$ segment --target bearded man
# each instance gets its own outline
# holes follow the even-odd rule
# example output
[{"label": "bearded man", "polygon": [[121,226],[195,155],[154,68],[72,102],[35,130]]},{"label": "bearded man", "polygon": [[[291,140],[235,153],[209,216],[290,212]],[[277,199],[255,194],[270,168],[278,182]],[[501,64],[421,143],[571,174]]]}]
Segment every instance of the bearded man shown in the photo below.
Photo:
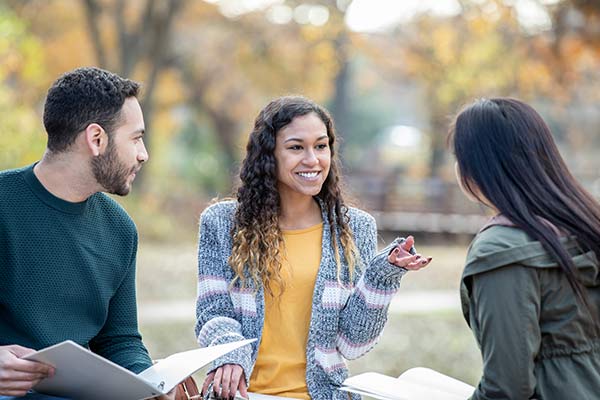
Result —
[{"label": "bearded man", "polygon": [[42,379],[56,373],[51,366],[22,359],[36,350],[70,339],[137,374],[152,364],[138,329],[135,288],[135,271],[138,236],[135,225],[123,208],[103,192],[124,196],[128,194],[137,173],[149,157],[143,140],[145,130],[141,107],[137,99],[140,84],[97,68],[79,68],[60,77],[49,89],[45,103],[43,120],[48,138],[46,150],[40,162],[22,168],[0,172],[0,400],[10,396],[33,398],[52,398],[31,392],[32,387]]}]

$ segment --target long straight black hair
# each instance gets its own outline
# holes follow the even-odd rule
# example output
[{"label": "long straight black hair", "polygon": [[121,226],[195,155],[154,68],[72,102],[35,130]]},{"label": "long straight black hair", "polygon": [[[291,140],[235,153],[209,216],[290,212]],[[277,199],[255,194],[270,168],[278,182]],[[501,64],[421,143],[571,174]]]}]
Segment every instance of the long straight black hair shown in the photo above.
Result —
[{"label": "long straight black hair", "polygon": [[589,305],[584,286],[579,282],[577,270],[567,249],[561,244],[558,234],[544,220],[549,222],[565,234],[574,236],[583,251],[592,251],[600,257],[600,205],[574,178],[560,155],[549,128],[540,115],[530,106],[518,100],[509,98],[493,98],[478,100],[464,108],[458,115],[450,130],[448,138],[456,157],[463,187],[482,203],[489,203],[532,238],[539,241],[550,255],[556,259],[576,294],[592,315],[594,322],[598,321],[594,308]]}]

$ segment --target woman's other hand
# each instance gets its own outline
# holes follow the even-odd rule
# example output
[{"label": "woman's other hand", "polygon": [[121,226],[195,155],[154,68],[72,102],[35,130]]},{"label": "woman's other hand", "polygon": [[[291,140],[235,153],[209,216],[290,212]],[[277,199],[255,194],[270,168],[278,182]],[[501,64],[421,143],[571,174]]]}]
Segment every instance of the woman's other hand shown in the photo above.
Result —
[{"label": "woman's other hand", "polygon": [[240,365],[234,364],[225,364],[208,374],[204,382],[201,393],[203,397],[209,389],[211,382],[212,384],[212,390],[216,398],[221,398],[225,399],[234,398],[238,390],[243,398],[248,398],[245,376],[243,369]]}]

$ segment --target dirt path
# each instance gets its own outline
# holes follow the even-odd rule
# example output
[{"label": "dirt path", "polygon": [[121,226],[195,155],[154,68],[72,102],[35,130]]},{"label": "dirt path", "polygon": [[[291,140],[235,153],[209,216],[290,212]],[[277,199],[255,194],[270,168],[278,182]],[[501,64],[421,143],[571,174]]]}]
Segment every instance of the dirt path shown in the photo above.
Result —
[{"label": "dirt path", "polygon": [[[400,291],[392,301],[390,308],[390,312],[396,314],[410,314],[427,313],[439,311],[445,311],[460,310],[460,301],[458,291],[442,290],[436,290],[434,291]],[[166,302],[148,302],[140,304],[138,312],[140,323],[152,323],[180,321],[192,321],[195,317],[195,299]]]}]

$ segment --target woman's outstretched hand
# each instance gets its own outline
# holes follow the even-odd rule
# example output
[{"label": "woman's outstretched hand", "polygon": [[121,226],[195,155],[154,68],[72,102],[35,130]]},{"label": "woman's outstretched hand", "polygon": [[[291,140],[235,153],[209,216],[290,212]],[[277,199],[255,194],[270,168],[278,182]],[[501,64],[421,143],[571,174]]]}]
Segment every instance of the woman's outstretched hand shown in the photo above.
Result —
[{"label": "woman's outstretched hand", "polygon": [[389,262],[399,267],[403,267],[411,271],[415,271],[424,268],[431,262],[432,258],[430,257],[424,257],[418,253],[411,254],[410,250],[414,245],[414,240],[413,236],[408,236],[406,240],[396,246],[390,253],[388,257]]}]

